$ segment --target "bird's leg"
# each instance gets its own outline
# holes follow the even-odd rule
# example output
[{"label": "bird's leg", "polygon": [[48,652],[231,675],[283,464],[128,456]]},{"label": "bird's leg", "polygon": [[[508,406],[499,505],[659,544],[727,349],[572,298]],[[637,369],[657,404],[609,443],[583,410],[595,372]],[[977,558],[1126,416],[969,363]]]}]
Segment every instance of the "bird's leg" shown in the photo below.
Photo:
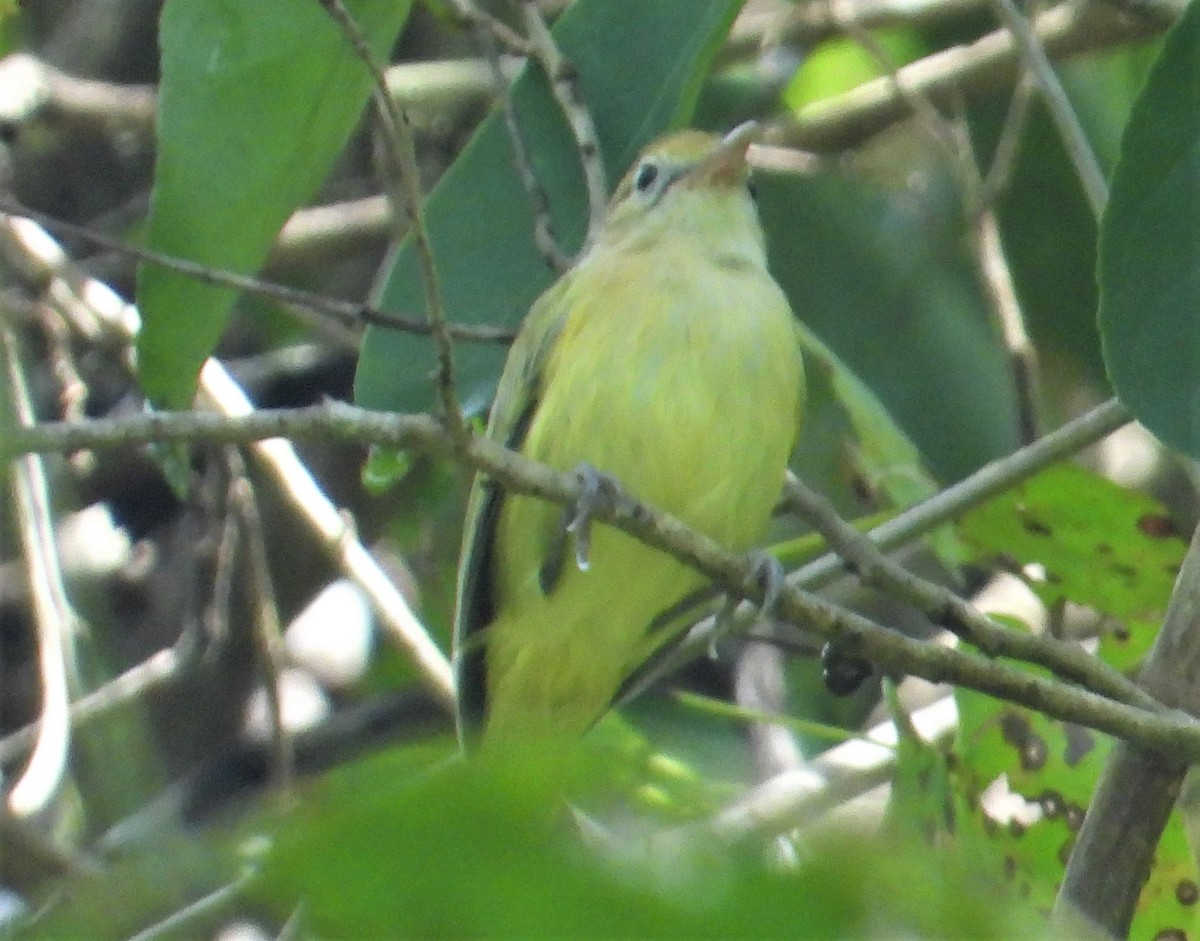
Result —
[{"label": "bird's leg", "polygon": [[591,525],[592,519],[598,509],[613,509],[619,487],[614,478],[603,473],[586,462],[580,464],[575,471],[581,487],[581,494],[574,507],[574,514],[565,531],[574,536],[576,564],[580,571],[587,571],[590,565]]},{"label": "bird's leg", "polygon": [[[836,640],[825,642],[820,655],[823,679],[830,692],[838,696],[848,696],[857,691],[873,672],[872,665],[866,660],[849,652]],[[753,576],[763,588],[763,600],[759,609],[759,618],[769,617],[785,586],[785,573],[779,560],[767,553],[755,552],[752,556]]]},{"label": "bird's leg", "polygon": [[617,489],[616,480],[586,463],[580,463],[575,472],[581,487],[581,494],[576,502],[564,510],[559,523],[552,535],[550,545],[539,572],[539,583],[544,593],[550,594],[561,576],[567,551],[568,536],[573,536],[575,543],[575,562],[580,571],[587,571],[590,561],[591,521],[597,510],[613,506]]},{"label": "bird's leg", "polygon": [[[751,565],[751,576],[763,589],[763,599],[759,606],[758,619],[769,618],[781,595],[786,583],[786,573],[781,562],[768,552],[755,551],[748,554]],[[724,602],[715,617],[711,638],[709,643],[710,655],[715,657],[716,644],[736,625],[735,612],[741,599],[733,594],[726,594]]]}]

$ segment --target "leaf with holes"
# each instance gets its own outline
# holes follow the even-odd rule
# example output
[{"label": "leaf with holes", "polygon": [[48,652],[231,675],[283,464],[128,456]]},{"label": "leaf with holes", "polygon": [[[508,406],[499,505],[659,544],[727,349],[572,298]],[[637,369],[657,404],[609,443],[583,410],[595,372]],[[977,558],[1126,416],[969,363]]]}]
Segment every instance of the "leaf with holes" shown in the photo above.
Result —
[{"label": "leaf with holes", "polygon": [[1032,588],[1047,605],[1064,600],[1087,606],[1113,619],[1112,629],[1104,634],[1104,658],[1121,669],[1137,663],[1153,639],[1165,611],[1186,547],[1159,502],[1074,465],[1062,464],[1051,467],[964,516],[959,524],[963,539],[983,556],[1001,556],[1010,564],[1040,566],[1040,572],[1028,578]]}]

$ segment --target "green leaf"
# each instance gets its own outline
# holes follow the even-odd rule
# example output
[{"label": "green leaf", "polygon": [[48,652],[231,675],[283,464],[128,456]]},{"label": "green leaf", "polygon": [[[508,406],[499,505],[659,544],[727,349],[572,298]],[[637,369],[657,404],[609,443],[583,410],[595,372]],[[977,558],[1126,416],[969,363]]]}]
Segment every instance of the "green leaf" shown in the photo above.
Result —
[{"label": "green leaf", "polygon": [[[849,421],[854,434],[854,457],[858,471],[871,487],[885,494],[894,506],[902,508],[910,506],[934,494],[938,487],[925,468],[919,451],[871,390],[827,346],[802,324],[797,326],[809,374],[819,370],[826,378],[837,404]],[[951,529],[942,528],[931,534],[931,545],[945,563],[953,567],[963,556]]]},{"label": "green leaf", "polygon": [[[417,777],[399,749],[340,769],[301,792],[297,806],[283,819],[254,890],[255,899],[282,920],[300,908],[303,933],[321,937],[456,938],[700,938],[1033,937],[1031,924],[994,905],[992,886],[976,884],[972,868],[913,853],[881,853],[877,838],[831,845],[810,840],[796,865],[769,866],[761,843],[734,848],[704,835],[689,841],[677,830],[660,849],[637,817],[623,816],[615,829],[590,841],[580,837],[580,825],[550,793],[563,786],[561,764],[555,772],[506,757],[493,763],[448,762]],[[569,779],[613,773],[584,763],[569,770]]]},{"label": "green leaf", "polygon": [[[954,692],[960,718],[954,751],[959,830],[964,841],[974,841],[980,853],[1013,884],[1019,897],[1028,900],[1034,909],[1049,910],[1096,781],[1112,743],[1109,737],[961,688]],[[999,800],[1006,786],[1009,797]]]},{"label": "green leaf", "polygon": [[[1012,373],[962,246],[961,214],[957,206],[914,200],[910,194],[831,174],[763,172],[757,174],[760,213],[767,236],[771,268],[801,321],[861,378],[918,448],[936,479],[957,480],[989,460],[1011,453],[1017,445]],[[812,451],[820,421],[818,395],[814,395],[801,439],[804,477],[828,493],[836,493],[841,450],[836,433]],[[947,434],[947,412],[953,406],[954,434]],[[828,465],[810,469],[806,463],[823,458]]]},{"label": "green leaf", "polygon": [[1193,457],[1200,457],[1200,201],[1200,68],[1195,53],[1200,44],[1200,5],[1192,2],[1170,32],[1127,123],[1108,207],[1101,224],[1098,263],[1100,295],[1099,321],[1106,367],[1119,396],[1154,434]]},{"label": "green leaf", "polygon": [[374,495],[382,494],[409,472],[413,463],[413,457],[409,452],[395,449],[373,446],[370,450],[362,472],[362,481],[365,488]]},{"label": "green leaf", "polygon": [[917,448],[893,420],[873,392],[804,324],[799,323],[797,329],[803,351],[806,369],[810,372],[819,371],[829,383],[838,404],[844,411],[854,431],[860,469],[870,485],[886,494],[896,506],[906,507],[936,493],[936,485],[923,466]]},{"label": "green leaf", "polygon": [[[561,49],[577,68],[582,96],[593,112],[605,164],[613,180],[629,165],[640,148],[664,129],[682,124],[690,116],[709,65],[743,0],[659,0],[634,6],[603,0],[578,0],[558,20],[553,32]],[[494,114],[484,121],[460,156],[435,187],[426,204],[426,219],[440,280],[446,316],[454,323],[516,324],[552,276],[533,241],[533,216],[528,198],[518,176],[502,116]],[[547,194],[560,244],[573,251],[582,238],[586,201],[576,148],[541,70],[528,65],[512,86],[511,97],[536,176]],[[365,336],[356,379],[355,398],[363,407],[408,411],[428,408],[432,390],[429,375],[435,357],[429,340],[371,326]],[[467,411],[484,411],[504,359],[502,347],[459,344],[455,352],[461,394]],[[403,243],[381,295],[384,308],[411,313],[425,311],[425,296],[412,240]]]},{"label": "green leaf", "polygon": [[884,679],[883,692],[897,733],[896,760],[884,822],[885,833],[895,839],[930,842],[935,846],[944,845],[953,828],[954,810],[950,771],[946,756],[940,749],[922,738],[903,709],[893,681]]},{"label": "green leaf", "polygon": [[[838,36],[823,41],[807,55],[802,65],[783,92],[783,101],[794,112],[798,112],[806,105],[850,90],[863,83],[888,73],[886,65],[897,68],[919,58],[926,50],[919,33],[910,27],[894,27],[876,30],[870,33],[877,49],[869,49],[857,38]],[[886,56],[887,63],[880,61],[877,51]]]},{"label": "green leaf", "polygon": [[[1110,737],[963,689],[956,689],[955,697],[959,712],[954,768],[957,786],[957,817],[962,838],[978,847],[977,860],[986,855],[1034,910],[1048,911],[1053,905],[1066,863],[1103,765],[1113,745]],[[1142,890],[1130,938],[1172,937],[1167,928],[1195,930],[1197,914],[1181,901],[1185,893],[1193,893],[1198,880],[1196,863],[1188,845],[1183,816],[1177,808],[1171,815],[1159,843],[1149,878]],[[1000,780],[1007,784],[1009,800],[1032,814],[1025,822],[1005,819],[1002,806],[997,804],[994,790]],[[989,787],[994,788],[989,799],[982,797]]]},{"label": "green leaf", "polygon": [[1064,599],[1090,607],[1117,620],[1116,628],[1104,637],[1104,659],[1121,668],[1136,664],[1152,642],[1167,605],[1186,547],[1159,502],[1076,466],[1062,463],[1046,470],[963,517],[959,528],[965,542],[988,554],[1001,554],[1022,566],[1039,564],[1045,574],[1030,581],[1030,587],[1050,606]]},{"label": "green leaf", "polygon": [[[286,218],[313,195],[359,119],[371,87],[370,76],[339,28],[314,0],[278,0],[263,5],[224,0],[202,3],[168,0],[160,23],[161,69],[157,160],[146,247],[224,270],[250,274],[260,267]],[[139,367],[144,391],[155,405],[177,408],[190,406],[200,367],[217,342],[237,295],[232,289],[210,286],[159,267],[141,266],[136,294],[144,324],[139,340]],[[377,56],[387,55],[411,7],[411,0],[346,0]]]}]

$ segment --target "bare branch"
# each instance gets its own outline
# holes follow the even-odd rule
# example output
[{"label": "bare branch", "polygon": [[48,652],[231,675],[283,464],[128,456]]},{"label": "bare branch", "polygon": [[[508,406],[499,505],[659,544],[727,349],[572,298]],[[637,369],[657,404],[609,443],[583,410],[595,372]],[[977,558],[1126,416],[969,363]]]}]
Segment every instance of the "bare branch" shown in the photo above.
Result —
[{"label": "bare branch", "polygon": [[[937,106],[946,106],[965,94],[986,92],[1016,79],[1021,65],[1016,42],[1008,29],[1000,29],[970,44],[945,49],[897,70],[896,76],[882,76],[840,95],[814,103],[802,109],[794,120],[774,129],[766,141],[820,152],[851,148],[912,113],[907,98],[896,90],[896,80],[910,92],[922,92]],[[1059,58],[1119,42],[1132,41],[1159,33],[1165,26],[1157,20],[1130,20],[1110,7],[1096,3],[1080,5],[1067,1],[1036,17],[1032,29],[1048,55]]]},{"label": "bare branch", "polygon": [[[48,808],[64,782],[70,738],[69,701],[69,660],[80,622],[67,594],[56,548],[48,483],[43,459],[28,454],[14,463],[11,479],[36,631],[41,699],[41,711],[32,755],[7,796],[8,809],[16,818],[29,818]],[[14,337],[8,327],[0,323],[0,341],[5,357],[15,421],[24,426],[33,425],[36,420],[24,371]]]},{"label": "bare branch", "polygon": [[540,252],[552,270],[560,274],[570,267],[572,259],[558,244],[551,217],[548,198],[534,171],[519,123],[510,91],[509,82],[502,69],[498,50],[493,37],[486,29],[477,28],[477,38],[491,70],[494,84],[500,94],[504,120],[519,177],[530,202],[534,218],[534,240]]},{"label": "bare branch", "polygon": [[[394,313],[356,302],[344,301],[313,292],[213,268],[185,259],[167,255],[123,242],[79,225],[58,219],[48,214],[0,199],[0,215],[28,219],[47,229],[89,241],[106,249],[124,254],[143,262],[161,266],[196,279],[204,283],[228,287],[317,311],[337,318],[343,326],[357,328],[366,323],[429,336],[433,328],[429,321]],[[447,330],[456,338],[476,342],[509,343],[513,336],[513,331],[467,325],[448,325]]]},{"label": "bare branch", "polygon": [[1024,317],[1002,243],[998,221],[992,208],[985,208],[977,219],[975,238],[975,257],[981,280],[1000,328],[1011,365],[1017,391],[1018,417],[1022,443],[1029,443],[1038,437],[1038,368],[1037,351],[1025,327]]},{"label": "bare branch", "polygon": [[530,43],[550,81],[552,91],[572,131],[584,176],[588,199],[588,222],[585,247],[595,240],[604,221],[608,195],[606,178],[593,119],[579,92],[578,75],[571,63],[563,57],[543,19],[535,0],[522,0],[521,7]]},{"label": "bare branch", "polygon": [[[370,412],[334,401],[326,405],[292,410],[261,411],[230,417],[201,413],[157,413],[129,418],[67,424],[53,423],[15,430],[6,446],[17,451],[56,450],[149,442],[153,440],[242,442],[280,437],[332,437],[381,444],[460,460],[514,492],[572,506],[581,496],[579,477],[536,464],[488,439],[472,438],[463,443],[431,416]],[[1200,724],[1175,712],[1150,711],[1110,700],[1106,697],[967,652],[908,638],[789,584],[774,603],[773,615],[838,641],[847,655],[870,660],[884,670],[917,675],[935,682],[952,682],[1138,743],[1148,749],[1171,751],[1189,760],[1200,759]],[[652,546],[667,552],[709,577],[724,591],[760,605],[764,589],[753,558],[728,553],[708,537],[693,531],[671,515],[652,509],[615,488],[613,502],[596,516]]]},{"label": "bare branch", "polygon": [[1117,700],[1149,709],[1156,708],[1155,700],[1120,673],[1076,645],[1008,628],[986,616],[947,588],[913,574],[881,552],[872,540],[841,518],[826,500],[790,474],[785,485],[785,503],[819,533],[859,576],[863,582],[914,606],[932,620],[989,655],[1008,657],[1045,666],[1059,676]]},{"label": "bare branch", "polygon": [[[1132,417],[1127,408],[1113,398],[1009,456],[992,461],[968,477],[903,512],[866,534],[883,551],[893,549],[933,530],[1054,463],[1074,454],[1131,421]],[[790,581],[815,591],[846,571],[844,561],[835,553],[830,553],[806,565],[789,576]]]}]

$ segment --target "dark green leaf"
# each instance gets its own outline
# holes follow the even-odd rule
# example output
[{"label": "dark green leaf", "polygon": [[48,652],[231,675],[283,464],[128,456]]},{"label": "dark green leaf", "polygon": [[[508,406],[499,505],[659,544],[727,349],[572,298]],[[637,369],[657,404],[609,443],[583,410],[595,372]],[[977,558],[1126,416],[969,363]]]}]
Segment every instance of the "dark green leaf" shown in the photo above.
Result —
[{"label": "dark green leaf", "polygon": [[[758,174],[760,210],[770,252],[771,267],[800,319],[865,383],[920,451],[925,464],[938,480],[954,480],[1016,447],[1012,374],[961,249],[961,221],[955,210],[920,204],[857,179],[845,179],[829,174],[804,175],[763,172]],[[840,430],[814,447],[820,402],[816,395],[800,441],[804,478],[828,493],[837,493],[844,435]],[[946,434],[950,414],[953,418],[954,434]],[[809,466],[814,459],[827,461],[824,467]]]},{"label": "dark green leaf", "polygon": [[[160,29],[162,76],[159,105],[157,165],[147,236],[147,247],[225,270],[248,273],[258,270],[288,215],[313,195],[359,118],[372,86],[365,66],[351,51],[345,36],[315,0],[278,0],[263,5],[221,0],[209,3],[169,0],[163,11]],[[210,286],[160,267],[142,266],[138,280],[138,301],[144,322],[138,345],[143,390],[155,404],[176,408],[190,405],[200,367],[219,339],[237,292]],[[411,6],[411,0],[346,0],[378,56],[386,56]]]},{"label": "dark green leaf", "polygon": [[1170,32],[1127,125],[1113,181],[1110,201],[1102,222],[1099,247],[1100,327],[1106,367],[1118,394],[1149,429],[1167,443],[1200,458],[1200,199],[1200,66],[1195,55],[1200,43],[1200,5],[1192,3]]},{"label": "dark green leaf", "polygon": [[[578,70],[581,93],[593,112],[605,165],[613,179],[624,170],[642,146],[663,130],[685,122],[694,107],[702,79],[743,0],[658,0],[633,6],[606,0],[579,0],[564,13],[553,30],[559,46]],[[533,242],[533,212],[517,173],[502,116],[493,113],[484,123],[429,197],[426,217],[449,321],[509,325],[516,323],[553,276]],[[586,203],[576,149],[541,71],[527,66],[510,91],[534,170],[548,197],[560,245],[576,250],[582,237]],[[429,340],[371,327],[365,337],[356,380],[356,400],[364,407],[399,410],[424,410],[431,400],[430,372],[435,359]],[[496,346],[459,344],[456,351],[460,391],[469,412],[485,408],[505,353]],[[401,247],[382,294],[383,307],[411,314],[425,310],[425,296],[411,239]]]}]

